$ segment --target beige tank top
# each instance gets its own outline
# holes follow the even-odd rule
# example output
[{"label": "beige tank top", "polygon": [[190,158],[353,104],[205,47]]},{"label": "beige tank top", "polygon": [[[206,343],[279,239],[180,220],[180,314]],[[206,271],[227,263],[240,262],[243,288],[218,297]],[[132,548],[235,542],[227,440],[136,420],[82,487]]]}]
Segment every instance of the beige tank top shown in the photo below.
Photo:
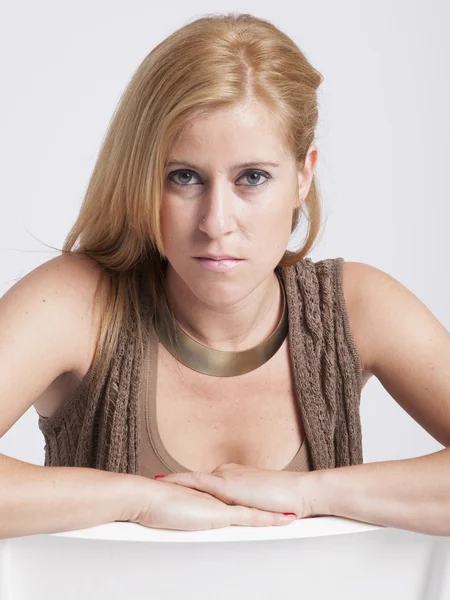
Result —
[{"label": "beige tank top", "polygon": [[[143,371],[139,386],[140,420],[140,469],[139,474],[146,477],[152,478],[157,474],[168,474],[178,472],[187,472],[192,471],[176,461],[168,452],[164,446],[158,431],[156,415],[157,372],[158,356],[158,337],[153,325],[149,327],[150,333],[145,349],[143,365]],[[311,471],[310,457],[306,437],[304,437],[302,444],[292,460],[281,470],[294,471]]]}]

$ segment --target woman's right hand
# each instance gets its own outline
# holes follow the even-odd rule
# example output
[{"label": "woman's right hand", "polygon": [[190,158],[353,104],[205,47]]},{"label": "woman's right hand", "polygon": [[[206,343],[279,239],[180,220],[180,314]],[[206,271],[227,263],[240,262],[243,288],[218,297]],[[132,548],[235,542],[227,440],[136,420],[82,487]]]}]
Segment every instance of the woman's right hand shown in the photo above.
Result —
[{"label": "woman's right hand", "polygon": [[237,505],[229,505],[209,494],[173,483],[161,481],[155,481],[139,475],[136,498],[140,507],[126,520],[151,528],[160,528],[182,530],[199,530],[219,528],[232,525],[245,526],[277,526],[291,524],[296,519],[279,513]]}]

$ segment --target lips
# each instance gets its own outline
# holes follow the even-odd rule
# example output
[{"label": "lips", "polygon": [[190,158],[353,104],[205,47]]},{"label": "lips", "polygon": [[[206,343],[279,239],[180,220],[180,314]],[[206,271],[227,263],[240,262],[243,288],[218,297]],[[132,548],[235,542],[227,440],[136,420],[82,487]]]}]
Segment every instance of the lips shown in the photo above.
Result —
[{"label": "lips", "polygon": [[206,255],[202,255],[204,256],[199,256],[195,258],[200,258],[214,260],[218,261],[219,260],[242,260],[230,255],[220,255],[216,256]]},{"label": "lips", "polygon": [[241,262],[245,262],[241,259],[222,259],[218,260],[212,259],[208,257],[194,257],[202,267],[210,271],[217,272],[223,272],[228,270],[236,266]]}]

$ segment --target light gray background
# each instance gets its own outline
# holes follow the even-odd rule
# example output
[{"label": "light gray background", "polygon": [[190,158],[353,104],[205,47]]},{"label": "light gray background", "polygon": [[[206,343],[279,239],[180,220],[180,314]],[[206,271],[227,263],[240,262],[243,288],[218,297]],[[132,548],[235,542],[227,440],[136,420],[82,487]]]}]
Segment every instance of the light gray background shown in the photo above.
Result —
[{"label": "light gray background", "polygon": [[[446,328],[450,329],[449,243],[447,237],[450,195],[447,175],[450,156],[449,2],[440,1],[359,1],[270,2],[259,0],[240,2],[201,1],[160,3],[138,0],[123,2],[101,0],[69,2],[29,1],[3,3],[0,24],[1,105],[0,296],[21,277],[55,255],[37,240],[60,246],[77,215],[99,147],[118,99],[138,65],[156,44],[184,23],[210,12],[247,12],[268,19],[292,37],[325,79],[319,90],[320,123],[316,138],[320,154],[317,172],[322,193],[326,221],[323,235],[310,257],[314,260],[337,256],[374,265],[398,279],[422,300]],[[406,458],[430,453],[443,448],[400,407],[374,377],[363,390],[361,404],[365,462]],[[44,440],[38,428],[35,408],[29,409],[0,441],[0,452],[36,464],[44,464]],[[295,237],[288,247],[296,247]]]}]

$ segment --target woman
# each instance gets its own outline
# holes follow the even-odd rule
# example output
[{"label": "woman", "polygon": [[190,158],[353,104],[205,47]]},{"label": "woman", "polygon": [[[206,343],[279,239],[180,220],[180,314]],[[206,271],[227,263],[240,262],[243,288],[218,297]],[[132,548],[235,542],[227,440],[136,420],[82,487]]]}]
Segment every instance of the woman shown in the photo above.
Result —
[{"label": "woman", "polygon": [[[410,460],[363,465],[359,408],[360,391],[370,376],[375,375],[398,402],[444,446],[450,442],[450,340],[448,332],[413,294],[386,273],[363,263],[346,263],[340,258],[314,262],[307,257],[320,230],[320,205],[314,170],[319,156],[314,137],[318,116],[317,89],[322,79],[292,40],[267,21],[244,14],[200,18],[170,35],[146,56],[126,90],[105,138],[78,218],[64,244],[62,255],[33,271],[4,296],[0,321],[12,338],[25,340],[16,361],[8,357],[1,372],[1,389],[13,390],[17,399],[1,409],[3,433],[33,404],[40,415],[39,424],[46,441],[45,467],[30,469],[2,456],[4,480],[10,482],[6,506],[14,507],[15,520],[0,520],[3,536],[85,527],[112,519],[174,529],[202,529],[231,525],[282,525],[299,518],[330,514],[438,535],[450,535],[450,484],[444,476],[450,466],[450,449]],[[285,250],[302,214],[309,219],[306,241],[297,253]],[[38,345],[42,355],[27,382],[15,387],[21,368],[37,359]],[[46,308],[34,306],[29,292],[50,302]],[[40,329],[50,330],[43,353]],[[32,510],[39,495],[39,525]],[[11,481],[21,473],[19,493]],[[57,501],[49,486],[57,482]],[[21,323],[23,312],[34,315]]]}]

